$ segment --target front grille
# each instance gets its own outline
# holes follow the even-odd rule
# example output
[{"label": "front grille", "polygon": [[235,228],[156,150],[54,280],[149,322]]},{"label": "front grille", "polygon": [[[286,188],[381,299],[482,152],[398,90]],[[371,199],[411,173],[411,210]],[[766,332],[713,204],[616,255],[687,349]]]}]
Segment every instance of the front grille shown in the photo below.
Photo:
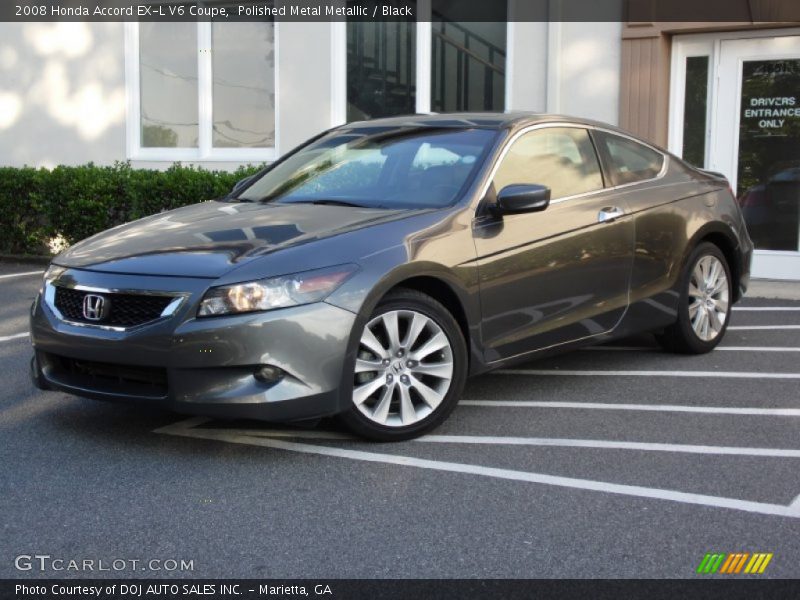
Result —
[{"label": "front grille", "polygon": [[41,357],[47,366],[48,375],[65,384],[91,391],[155,398],[164,398],[167,394],[167,374],[165,368],[134,366],[75,359],[47,353]]},{"label": "front grille", "polygon": [[[69,320],[84,323],[122,327],[131,327],[147,323],[159,318],[164,310],[174,298],[173,296],[142,294],[110,293],[98,293],[56,286],[54,304],[64,317]],[[99,320],[86,319],[83,310],[84,299],[87,294],[96,294],[101,296],[108,305],[103,317]]]}]

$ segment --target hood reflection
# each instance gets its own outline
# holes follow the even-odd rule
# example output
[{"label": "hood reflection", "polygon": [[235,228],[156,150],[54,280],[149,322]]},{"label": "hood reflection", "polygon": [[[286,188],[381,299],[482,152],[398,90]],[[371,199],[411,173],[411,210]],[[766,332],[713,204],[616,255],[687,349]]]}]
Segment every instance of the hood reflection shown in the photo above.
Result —
[{"label": "hood reflection", "polygon": [[377,221],[391,219],[405,211],[297,204],[293,205],[248,203],[234,205],[219,201],[210,201],[150,217],[109,230],[80,242],[57,257],[54,262],[65,266],[142,274],[217,277],[233,266],[273,251],[313,239],[319,239],[343,233]]}]

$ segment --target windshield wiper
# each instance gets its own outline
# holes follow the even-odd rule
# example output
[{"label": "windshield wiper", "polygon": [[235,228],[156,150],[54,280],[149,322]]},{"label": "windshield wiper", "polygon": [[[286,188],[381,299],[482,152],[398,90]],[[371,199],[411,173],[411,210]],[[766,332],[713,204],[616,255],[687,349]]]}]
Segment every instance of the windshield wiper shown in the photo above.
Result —
[{"label": "windshield wiper", "polygon": [[303,204],[326,205],[365,208],[375,208],[366,205],[348,201],[329,199],[319,199],[317,200],[306,200],[288,201],[284,204]]}]

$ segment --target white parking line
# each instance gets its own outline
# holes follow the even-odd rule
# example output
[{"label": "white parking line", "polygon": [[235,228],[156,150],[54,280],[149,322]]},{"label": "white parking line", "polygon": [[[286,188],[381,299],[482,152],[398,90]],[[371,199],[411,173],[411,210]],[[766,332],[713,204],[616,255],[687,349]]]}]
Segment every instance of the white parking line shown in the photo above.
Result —
[{"label": "white parking line", "polygon": [[[411,440],[412,443],[437,443],[454,444],[528,446],[629,450],[716,455],[750,456],[787,458],[800,458],[800,449],[783,449],[675,444],[563,438],[540,438],[505,436],[440,435],[430,434]],[[214,429],[214,431],[223,431],[233,434],[258,437],[327,440],[362,442],[359,438],[339,432],[314,430],[294,429]]]},{"label": "white parking line", "polygon": [[741,311],[764,312],[785,312],[800,311],[800,306],[794,306],[788,307],[784,306],[774,307],[750,307],[736,306],[732,309],[735,311]]},{"label": "white parking line", "polygon": [[[767,352],[800,352],[800,347],[775,347],[753,346],[717,346],[713,351],[744,351]],[[648,352],[663,352],[662,348],[647,346],[591,346],[580,349],[583,351],[625,351]]]},{"label": "white parking line", "polygon": [[18,339],[27,337],[29,336],[29,332],[24,332],[22,333],[14,334],[7,336],[0,336],[0,342],[4,342]]},{"label": "white parking line", "polygon": [[387,464],[524,482],[644,498],[657,499],[702,506],[730,509],[754,513],[795,518],[800,518],[800,510],[797,506],[766,503],[662,489],[551,475],[545,474],[418,458],[410,456],[370,452],[286,441],[272,438],[246,436],[218,430],[187,427],[191,420],[155,430],[156,432],[186,437],[265,447],[306,454],[343,458],[360,461]]},{"label": "white parking line", "polygon": [[580,439],[560,438],[537,438],[494,436],[434,435],[428,435],[417,439],[416,442],[495,445],[536,446],[576,448],[631,450],[716,455],[755,456],[764,457],[800,458],[800,450],[794,449],[783,449],[718,446],[654,443]]},{"label": "white parking line", "polygon": [[629,376],[666,377],[715,378],[758,379],[800,379],[800,373],[771,373],[749,372],[699,371],[669,371],[647,370],[579,370],[555,369],[501,369],[492,373],[495,374],[521,376],[602,376],[625,377]]},{"label": "white parking line", "polygon": [[746,351],[769,352],[800,352],[800,347],[762,347],[740,346],[719,346],[714,350],[727,351]]},{"label": "white parking line", "polygon": [[260,437],[303,439],[350,441],[364,441],[349,434],[323,430],[289,429],[244,429],[214,428],[213,431],[223,431],[229,433],[234,433],[240,435]]},{"label": "white parking line", "polygon": [[498,408],[503,407],[536,408],[557,408],[604,410],[624,410],[662,412],[676,412],[737,415],[750,415],[780,417],[800,417],[800,409],[790,408],[723,407],[711,406],[670,405],[648,404],[614,403],[539,401],[516,400],[460,400],[459,406],[473,406]]},{"label": "white parking line", "polygon": [[41,271],[35,271],[15,273],[0,275],[0,279],[4,279],[11,278],[27,276],[40,275],[45,272],[40,270]]},{"label": "white parking line", "polygon": [[800,325],[764,325],[762,326],[730,326],[727,328],[729,331],[734,330],[742,331],[749,330],[800,330]]}]

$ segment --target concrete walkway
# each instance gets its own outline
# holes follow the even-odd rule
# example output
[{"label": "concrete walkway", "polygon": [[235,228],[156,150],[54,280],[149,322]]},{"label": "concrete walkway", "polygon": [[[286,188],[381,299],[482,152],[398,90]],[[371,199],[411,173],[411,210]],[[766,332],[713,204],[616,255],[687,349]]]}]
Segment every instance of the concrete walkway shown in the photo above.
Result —
[{"label": "concrete walkway", "polygon": [[760,279],[752,279],[746,297],[755,298],[767,298],[791,300],[800,300],[800,281],[791,281]]}]

